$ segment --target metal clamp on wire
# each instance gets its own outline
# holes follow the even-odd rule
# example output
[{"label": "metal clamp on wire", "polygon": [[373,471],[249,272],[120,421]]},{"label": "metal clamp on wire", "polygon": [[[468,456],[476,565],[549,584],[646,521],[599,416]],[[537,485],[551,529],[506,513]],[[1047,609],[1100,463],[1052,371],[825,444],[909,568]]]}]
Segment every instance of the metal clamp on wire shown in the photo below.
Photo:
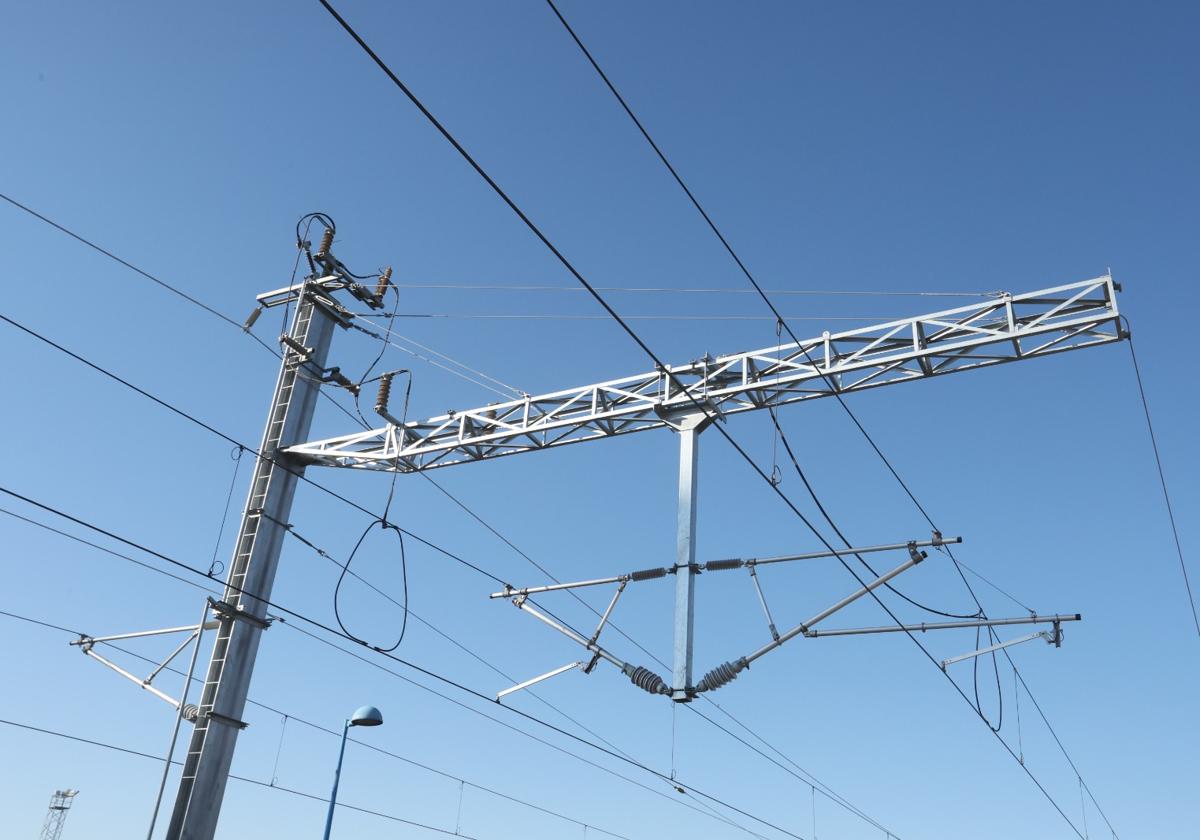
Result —
[{"label": "metal clamp on wire", "polygon": [[[240,730],[244,730],[248,727],[247,723],[236,718],[210,710],[201,715],[205,718],[225,725],[234,727]],[[197,712],[197,718],[202,716]]]},{"label": "metal clamp on wire", "polygon": [[244,621],[261,629],[268,629],[271,623],[270,618],[260,618],[222,600],[208,599],[215,612],[224,617],[236,620]]}]

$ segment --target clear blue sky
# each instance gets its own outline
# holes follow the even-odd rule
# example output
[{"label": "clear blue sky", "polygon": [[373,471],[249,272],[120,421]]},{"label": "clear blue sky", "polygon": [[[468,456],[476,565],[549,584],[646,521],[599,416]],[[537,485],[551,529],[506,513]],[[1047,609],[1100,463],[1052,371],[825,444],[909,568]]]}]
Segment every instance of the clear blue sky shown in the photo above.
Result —
[{"label": "clear blue sky", "polygon": [[[1138,343],[1186,550],[1196,542],[1195,376],[1181,336],[1194,327],[1183,297],[1196,282],[1198,174],[1196,7],[1190,4],[589,4],[563,1],[562,9],[767,288],[1022,291],[1114,272]],[[571,279],[315,3],[99,4],[54,2],[10,7],[0,68],[4,113],[0,189],[240,320],[258,292],[286,284],[294,257],[292,225],[303,212],[323,209],[339,223],[338,254],[360,272],[394,264],[400,283],[573,285]],[[1121,837],[1194,837],[1197,649],[1125,345],[854,396],[852,406],[946,531],[965,536],[961,558],[1040,611],[1083,612],[1061,650],[1025,644],[1012,655]],[[343,13],[595,284],[613,286],[737,287],[744,282],[543,3],[345,3]],[[902,838],[1074,837],[1014,761],[906,638],[798,640],[713,699]],[[228,445],[4,325],[0,345],[8,366],[3,484],[207,568],[232,472]],[[332,729],[359,703],[378,704],[388,723],[363,737],[387,750],[629,837],[745,837],[745,833],[667,800],[694,801],[578,745],[569,748],[667,794],[657,797],[279,626],[265,635],[251,698]],[[242,440],[257,442],[276,363],[251,339],[8,205],[0,205],[7,296],[1,310]],[[565,579],[661,564],[673,557],[676,442],[665,432],[438,472],[433,475],[524,551]],[[684,709],[673,710],[605,668],[547,683],[541,695],[624,751],[807,838],[814,832],[809,789]],[[188,623],[201,608],[197,590],[2,515],[1,609],[98,634]],[[0,717],[161,755],[170,733],[171,709],[68,647],[66,635],[2,617]],[[11,836],[35,836],[54,788],[81,789],[65,835],[76,840],[142,837],[162,764],[0,725],[0,808]],[[400,332],[523,390],[539,392],[645,370],[648,360],[606,320],[407,320]],[[926,525],[833,403],[784,410],[781,420],[838,521],[860,545],[925,537]],[[421,546],[409,545],[412,610],[519,680],[572,660],[577,651],[503,602],[488,602],[489,581]],[[343,801],[483,838],[582,837],[584,828],[481,793],[458,782],[352,746],[343,780]],[[716,437],[702,442],[700,558],[811,551],[816,541]],[[235,761],[236,774],[324,796],[337,750],[334,738],[254,706]],[[397,482],[398,521],[506,579],[533,584],[543,576],[415,475]],[[698,668],[736,655],[764,636],[746,581],[711,577],[700,580]],[[221,836],[317,837],[324,805],[242,782],[229,783]],[[407,290],[404,313],[596,314],[599,310],[577,291]],[[673,361],[771,343],[771,321],[635,321],[656,352]],[[1024,696],[1020,732],[1027,765],[1082,831],[1109,834]],[[814,334],[845,317],[900,317],[960,302],[933,297],[786,297],[781,306],[800,334]],[[770,576],[778,622],[791,625],[851,588],[840,566],[814,564]],[[291,540],[274,590],[278,602],[329,621],[333,567]],[[429,416],[497,398],[477,385],[392,350],[384,364],[414,368],[413,415]],[[296,529],[337,558],[347,555],[364,518],[308,488],[297,496]],[[507,681],[413,621],[400,654],[488,693]],[[625,314],[764,315],[749,295],[612,295]],[[647,584],[625,600],[615,619],[660,657],[670,652],[670,587]],[[940,557],[902,578],[905,592],[956,613],[970,604],[952,568]],[[356,633],[383,641],[396,630],[397,609],[353,585],[342,602]],[[374,509],[383,507],[386,477],[318,471],[314,477]],[[883,833],[817,797],[816,836],[871,839]],[[334,827],[340,837],[433,837],[415,828],[343,811]],[[393,546],[369,540],[355,564],[383,589],[399,591]],[[338,334],[332,361],[354,374],[379,347],[359,333]],[[770,461],[768,418],[743,415],[728,426],[757,458]],[[939,658],[972,649],[973,633],[925,637]],[[1003,672],[1004,738],[1017,744],[1011,672]],[[350,432],[347,418],[323,406],[314,434]],[[846,611],[842,625],[884,623],[876,605]],[[512,703],[573,730],[575,726],[526,695]],[[981,586],[990,613],[1020,615],[1020,608]],[[562,745],[498,708],[455,697]],[[270,312],[255,330],[273,342],[280,321]],[[562,613],[583,625],[588,614],[563,597]],[[5,508],[49,523],[49,517],[7,500]],[[981,698],[994,717],[996,693],[982,680]],[[897,602],[907,621],[927,616]]]}]

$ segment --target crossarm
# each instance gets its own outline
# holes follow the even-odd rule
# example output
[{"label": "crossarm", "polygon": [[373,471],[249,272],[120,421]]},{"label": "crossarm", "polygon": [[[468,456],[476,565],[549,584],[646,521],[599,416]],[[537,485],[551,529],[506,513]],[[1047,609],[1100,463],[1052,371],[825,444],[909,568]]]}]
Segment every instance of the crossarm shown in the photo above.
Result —
[{"label": "crossarm", "polygon": [[459,411],[423,421],[385,427],[292,446],[288,454],[317,465],[413,472],[670,426],[680,415],[697,414],[696,401],[722,416],[783,405],[1119,341],[1124,338],[1115,297],[1117,287],[1108,275],[1090,280],[1018,295],[1006,295],[968,306],[756,350],[700,360],[669,368],[577,388]]}]

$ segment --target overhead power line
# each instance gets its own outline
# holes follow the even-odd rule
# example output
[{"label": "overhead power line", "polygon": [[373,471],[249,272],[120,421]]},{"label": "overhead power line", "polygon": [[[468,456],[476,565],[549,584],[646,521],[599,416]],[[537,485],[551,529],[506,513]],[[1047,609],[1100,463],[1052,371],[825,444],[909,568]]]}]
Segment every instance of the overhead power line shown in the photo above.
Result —
[{"label": "overhead power line", "polygon": [[[815,296],[826,297],[849,296],[890,297],[964,297],[975,298],[994,297],[1003,293],[995,291],[980,292],[966,291],[851,290],[771,289],[768,294],[784,296]],[[394,283],[400,289],[437,290],[508,291],[583,292],[580,288],[571,286],[467,283]],[[597,290],[603,292],[632,293],[692,294],[757,294],[751,289],[724,287],[655,287],[595,286]]]},{"label": "overhead power line", "polygon": [[[883,831],[887,832],[889,837],[897,836],[814,775],[800,766],[777,747],[706,695],[700,695],[704,700],[792,766],[785,766],[688,703],[687,708],[707,723],[796,779],[818,790],[828,800]],[[452,493],[422,470],[419,475],[427,481],[484,528],[532,566],[555,583],[562,583],[560,579],[472,509],[456,495]],[[610,619],[606,625],[664,668],[669,667],[662,659]],[[566,592],[575,600],[599,618],[601,612],[571,588]]]},{"label": "overhead power line", "polygon": [[[536,803],[528,801],[458,775],[432,766],[365,741],[349,738],[349,743],[423,770],[429,773],[458,782],[481,792],[606,835],[631,840],[625,835],[611,831]],[[255,699],[249,697],[248,702],[262,709],[320,732],[341,738],[340,732]],[[0,609],[0,615],[40,627],[74,636],[87,635],[75,630],[42,620]],[[158,660],[139,654],[113,642],[99,642],[130,657],[155,666],[160,664]],[[168,665],[163,669],[183,678],[187,676],[186,671]],[[193,676],[192,681],[198,683],[204,682],[201,677]]]},{"label": "overhead power line", "polygon": [[[27,731],[71,741],[152,760],[160,763],[164,761],[163,757],[157,756],[134,749],[26,723],[0,718],[0,724]],[[337,807],[407,825],[434,833],[465,838],[469,840],[479,840],[458,832],[432,826],[384,812],[347,804],[339,801]],[[328,798],[252,778],[237,775],[231,773],[228,778],[327,804]],[[171,764],[182,764],[177,761],[171,761]]]},{"label": "overhead power line", "polygon": [[[400,673],[387,668],[307,632],[294,625],[283,624],[310,639],[327,646],[337,652],[375,668],[382,670],[386,673],[457,707],[488,720],[495,724],[507,729],[593,768],[608,774],[679,806],[692,810],[697,810],[704,816],[717,816],[723,823],[730,824],[757,837],[763,837],[745,828],[714,811],[701,800],[697,800],[697,804],[703,807],[703,811],[696,806],[670,796],[637,780],[585,758],[558,745],[509,724],[493,716],[474,708],[428,686],[404,676]],[[0,615],[43,627],[80,636],[86,635],[81,632],[52,623],[6,611],[0,609]],[[108,641],[109,646],[134,657],[149,660]],[[117,555],[151,571],[161,571],[152,566],[148,566],[118,553]],[[275,709],[253,700],[248,701],[271,711],[280,712]],[[487,790],[499,796],[504,795],[480,786],[480,790]],[[55,531],[65,536],[77,539],[68,533]],[[175,673],[182,674],[178,669],[168,668]],[[42,525],[32,520],[25,520],[33,524]],[[87,543],[104,551],[103,547]],[[373,745],[362,744],[374,749]],[[569,720],[575,721],[568,716]]]},{"label": "overhead power line", "polygon": [[1170,495],[1166,481],[1161,457],[1142,378],[1131,334],[1129,340],[1130,354],[1140,398],[1143,409],[1163,497],[1185,588],[1192,614],[1197,634],[1200,637],[1200,621],[1188,574]]},{"label": "overhead power line", "polygon": [[[250,336],[255,342],[279,360],[280,356],[277,350],[238,321],[180,288],[145,270],[108,249],[7,195],[0,192],[0,199],[141,276],[223,322]],[[395,336],[468,372],[464,373],[398,343],[388,342],[395,348],[431,365],[489,390],[496,390],[481,379],[494,382],[519,395],[521,392],[449,356],[403,336]],[[338,409],[357,422],[353,414],[327,392],[321,391],[320,396],[334,404]],[[382,340],[382,336],[363,330],[373,337]],[[298,269],[300,256],[298,252],[296,264]]]},{"label": "overhead power line", "polygon": [[[681,393],[686,394],[700,413],[712,419],[712,412],[694,397],[646,343],[621,317],[606,300],[487,172],[327,0],[320,0],[321,4],[362,50],[490,187],[575,279],[610,316],[621,329],[655,364]],[[719,422],[712,425],[720,434],[826,548],[836,554],[831,544],[770,477]],[[937,660],[899,619],[843,557],[837,556],[838,561],[907,636],[985,723],[986,719],[949,674],[942,670]],[[1083,836],[1057,802],[1006,742],[988,725],[989,730],[1035,784],[1047,800],[1077,835]],[[782,323],[777,311],[767,299],[768,304]],[[752,285],[761,290],[751,276]]]},{"label": "overhead power line", "polygon": [[[285,615],[319,630],[326,635],[352,642],[365,649],[491,705],[496,705],[492,696],[397,655],[361,644],[351,636],[323,622],[264,597],[259,593],[246,591],[232,583],[226,583],[227,588],[235,593],[260,601],[278,613],[281,621]],[[507,711],[619,761],[630,765],[676,787],[685,787],[693,793],[776,831],[801,840],[805,838],[749,811],[744,810],[665,773],[515,707],[500,705]],[[0,493],[4,494],[164,561],[184,571],[207,578],[204,571],[131,539],[124,537],[46,503],[37,500],[5,486],[0,486]],[[285,625],[307,633],[297,626],[284,621]],[[320,639],[330,645],[327,639]]]},{"label": "overhead power line", "polygon": [[[547,0],[548,5],[554,14],[609,90],[679,186],[745,277],[754,291],[761,298],[773,315],[779,328],[785,329],[792,340],[804,350],[804,355],[812,362],[808,353],[779,311],[732,246],[673,166],[588,49],[555,5],[553,0]],[[915,495],[836,388],[828,381],[828,377],[822,372],[822,378],[831,386],[830,390],[846,413],[891,474],[934,530],[939,530],[925,509],[917,499]],[[963,583],[978,607],[980,615],[986,617],[986,613],[965,576],[952,550],[948,546],[943,549],[954,564]],[[1013,754],[1014,758],[1078,835],[1078,830],[1058,805],[1028,770],[1023,761]],[[977,713],[1011,754],[1012,750],[999,735],[997,727],[993,727],[983,714],[977,701],[974,707]],[[1093,802],[1115,837],[1117,833],[1092,795]],[[840,534],[833,522],[828,516],[814,493],[813,497],[828,523]],[[1078,777],[1078,772],[1066,751],[1056,736],[1056,740]],[[1003,648],[1002,652],[1017,674],[1015,665],[1008,650]],[[780,496],[784,496],[776,484],[766,479]],[[922,645],[909,633],[910,638],[929,656]],[[873,592],[872,597],[891,614]],[[1079,777],[1081,787],[1087,787],[1080,775]],[[1200,620],[1197,620],[1197,630],[1200,634]],[[988,628],[989,637],[993,637],[992,628]],[[782,438],[784,432],[775,424]],[[957,683],[950,679],[951,683],[958,689]],[[814,369],[821,373],[820,368],[814,365]],[[997,670],[997,681],[999,689],[999,675]],[[988,581],[989,585],[996,586]]]},{"label": "overhead power line", "polygon": [[[393,319],[503,320],[610,321],[609,316],[596,314],[556,313],[406,313],[395,314],[355,313],[358,317]],[[775,321],[771,316],[724,314],[634,314],[621,316],[626,320],[669,321]],[[793,320],[820,321],[882,321],[892,317],[881,315],[805,315],[801,316],[785,316]]]},{"label": "overhead power line", "polygon": [[[203,421],[104,368],[79,355],[35,331],[0,313],[0,319],[43,342],[118,383],[211,433],[234,445],[260,456],[257,450],[237,440]],[[406,529],[401,529],[403,533],[497,583],[505,585],[507,583],[497,576],[432,542]],[[331,490],[304,475],[299,475],[302,480],[374,519],[379,519],[378,515],[346,497]],[[812,781],[805,779],[805,784],[811,784],[815,781],[830,800],[872,822],[870,818],[823,783],[813,777]],[[451,496],[462,508],[547,575],[555,578],[548,570],[536,563],[527,555],[480,518],[460,501]],[[614,629],[657,661],[662,662],[642,645],[614,625]],[[567,719],[578,725],[577,721],[559,710],[555,709]],[[446,494],[446,491],[429,477],[422,475]],[[745,729],[745,725],[722,710],[727,715]],[[704,720],[711,720],[696,711]],[[585,727],[580,727],[599,738]],[[176,577],[166,571],[161,573]],[[281,468],[287,469],[286,465],[280,464]],[[586,602],[581,602],[594,611]]]}]

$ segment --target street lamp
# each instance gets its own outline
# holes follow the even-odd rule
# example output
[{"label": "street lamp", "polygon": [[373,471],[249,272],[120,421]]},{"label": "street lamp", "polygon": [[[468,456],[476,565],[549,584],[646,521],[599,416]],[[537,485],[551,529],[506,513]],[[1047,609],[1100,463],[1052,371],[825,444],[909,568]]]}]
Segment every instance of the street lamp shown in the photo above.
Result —
[{"label": "street lamp", "polygon": [[361,706],[353,714],[344,724],[339,754],[324,832],[324,840],[329,840],[334,812],[342,764],[348,731],[351,726],[380,726],[383,722],[383,717],[380,711],[372,706]]}]

